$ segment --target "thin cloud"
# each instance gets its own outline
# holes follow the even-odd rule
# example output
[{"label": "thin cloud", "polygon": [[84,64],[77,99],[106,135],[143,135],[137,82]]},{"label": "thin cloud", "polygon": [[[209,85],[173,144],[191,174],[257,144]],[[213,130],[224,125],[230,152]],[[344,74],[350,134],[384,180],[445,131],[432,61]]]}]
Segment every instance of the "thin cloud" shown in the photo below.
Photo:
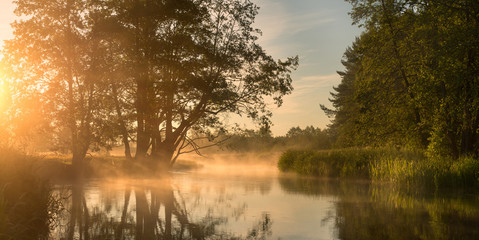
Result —
[{"label": "thin cloud", "polygon": [[328,75],[320,75],[306,76],[302,77],[300,81],[305,82],[315,81],[316,82],[329,82],[336,81],[340,79],[340,76],[337,74],[330,74]]},{"label": "thin cloud", "polygon": [[[339,84],[340,80],[340,76],[337,74],[330,74],[328,75],[320,75],[306,76],[301,78],[294,83],[295,88],[292,94],[285,97],[283,106],[274,110],[275,114],[295,114],[303,112],[307,109],[311,109],[318,108],[319,100],[321,94],[320,88],[330,88],[335,85]],[[317,96],[311,99],[311,95]]]},{"label": "thin cloud", "polygon": [[259,15],[257,16],[255,26],[261,26],[263,34],[259,41],[267,45],[271,45],[275,40],[295,35],[302,32],[311,30],[325,24],[327,24],[335,21],[335,19],[330,17],[325,11],[319,11],[300,13],[288,11],[284,5],[279,2],[265,1],[257,1],[257,3],[260,7]]},{"label": "thin cloud", "polygon": [[340,80],[340,76],[337,74],[331,74],[327,75],[321,75],[305,76],[301,78],[300,79],[300,80],[295,82],[295,89],[293,92],[294,96],[301,97],[302,94],[303,95],[316,92],[320,88],[326,88],[324,87],[330,88],[335,85],[339,84]]}]

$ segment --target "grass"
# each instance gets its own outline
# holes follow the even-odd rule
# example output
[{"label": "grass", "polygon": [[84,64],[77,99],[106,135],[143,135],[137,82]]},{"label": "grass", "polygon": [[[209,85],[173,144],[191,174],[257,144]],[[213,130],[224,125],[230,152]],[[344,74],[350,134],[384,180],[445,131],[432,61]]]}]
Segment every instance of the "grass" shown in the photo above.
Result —
[{"label": "grass", "polygon": [[388,158],[378,159],[372,162],[371,167],[371,179],[375,181],[390,182],[405,186],[414,186],[433,187],[437,188],[442,187],[479,187],[479,160],[472,157],[465,157],[455,160],[444,158],[436,158],[432,159],[428,158],[420,159],[408,159],[395,157],[397,158]]},{"label": "grass", "polygon": [[51,227],[53,223],[52,214],[58,211],[59,208],[56,201],[51,194],[52,189],[47,181],[38,176],[35,166],[37,159],[19,153],[8,149],[0,149],[0,239],[47,239]]},{"label": "grass", "polygon": [[[90,178],[111,178],[127,176],[145,176],[146,173],[151,174],[150,170],[141,164],[139,164],[134,160],[129,160],[122,156],[112,156],[89,155],[84,159],[85,167],[85,177]],[[39,169],[38,174],[55,182],[67,182],[72,181],[74,176],[71,161],[71,156],[67,155],[52,155],[41,156],[37,164]],[[188,171],[204,167],[195,161],[183,159],[179,159],[175,164],[171,170],[174,171]]]},{"label": "grass", "polygon": [[281,171],[291,171],[296,172],[302,175],[307,175],[328,177],[335,178],[370,178],[369,168],[371,159],[377,158],[381,153],[381,151],[369,149],[341,149],[343,150],[315,151],[311,150],[301,151],[290,150],[285,152],[280,158],[278,166]]},{"label": "grass", "polygon": [[337,149],[339,150],[317,151],[299,151],[289,150],[282,154],[278,163],[279,170],[286,172],[289,171],[304,175],[317,176],[335,178],[358,178],[371,180],[377,182],[388,182],[404,186],[443,187],[467,187],[474,186],[479,187],[479,160],[472,157],[464,157],[458,160],[431,158],[427,158],[422,152],[391,149]]}]

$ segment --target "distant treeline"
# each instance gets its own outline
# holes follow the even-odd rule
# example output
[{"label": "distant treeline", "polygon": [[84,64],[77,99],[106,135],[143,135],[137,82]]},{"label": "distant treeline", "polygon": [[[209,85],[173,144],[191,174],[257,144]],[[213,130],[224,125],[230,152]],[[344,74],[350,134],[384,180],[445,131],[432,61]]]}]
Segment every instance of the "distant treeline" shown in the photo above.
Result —
[{"label": "distant treeline", "polygon": [[222,146],[227,150],[231,150],[239,152],[255,152],[278,151],[284,151],[284,149],[295,149],[299,150],[304,149],[327,149],[331,148],[333,140],[331,135],[328,130],[321,130],[320,128],[316,128],[312,126],[309,126],[303,129],[299,127],[293,127],[283,136],[273,137],[269,129],[262,126],[259,130],[246,130],[240,131],[234,134],[230,134],[227,138],[228,138]]},{"label": "distant treeline", "polygon": [[378,146],[404,147],[425,150],[430,157],[446,156],[452,159],[457,159],[463,156],[478,156],[479,149],[479,2],[474,0],[451,1],[445,0],[432,1],[426,0],[409,1],[399,0],[347,0],[353,7],[350,14],[354,23],[362,27],[364,31],[346,51],[342,63],[346,70],[338,72],[342,79],[341,83],[336,87],[331,99],[334,108],[321,107],[334,120],[329,130],[337,136],[336,147]]}]

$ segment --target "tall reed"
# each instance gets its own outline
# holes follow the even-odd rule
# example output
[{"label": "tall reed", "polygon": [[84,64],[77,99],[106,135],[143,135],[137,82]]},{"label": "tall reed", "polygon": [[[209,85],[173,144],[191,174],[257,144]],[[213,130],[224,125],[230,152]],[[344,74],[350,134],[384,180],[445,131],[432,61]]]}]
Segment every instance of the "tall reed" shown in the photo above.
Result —
[{"label": "tall reed", "polygon": [[371,180],[377,182],[388,182],[404,186],[443,187],[464,187],[479,186],[479,159],[471,157],[465,157],[455,160],[444,158],[428,158],[420,151],[401,150],[384,148],[370,149],[364,149],[353,148],[349,149],[342,149],[319,151],[298,151],[290,150],[283,153],[278,162],[278,166],[281,171],[291,171],[302,175],[306,175],[337,178],[358,178]]}]

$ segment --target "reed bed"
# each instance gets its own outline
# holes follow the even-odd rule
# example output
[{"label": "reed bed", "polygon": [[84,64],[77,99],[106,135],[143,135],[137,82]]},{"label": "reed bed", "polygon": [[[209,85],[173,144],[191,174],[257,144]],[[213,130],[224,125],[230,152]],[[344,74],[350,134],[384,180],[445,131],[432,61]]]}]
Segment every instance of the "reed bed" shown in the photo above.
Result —
[{"label": "reed bed", "polygon": [[404,186],[445,187],[479,187],[479,160],[472,157],[465,157],[455,160],[447,158],[429,158],[421,151],[402,150],[381,148],[371,149],[366,149],[352,148],[350,149],[320,150],[320,151],[309,150],[303,151],[289,150],[283,153],[279,159],[278,166],[281,171],[288,172],[295,172],[301,175],[315,176],[333,178],[353,178],[366,179],[376,182],[388,182]]}]

